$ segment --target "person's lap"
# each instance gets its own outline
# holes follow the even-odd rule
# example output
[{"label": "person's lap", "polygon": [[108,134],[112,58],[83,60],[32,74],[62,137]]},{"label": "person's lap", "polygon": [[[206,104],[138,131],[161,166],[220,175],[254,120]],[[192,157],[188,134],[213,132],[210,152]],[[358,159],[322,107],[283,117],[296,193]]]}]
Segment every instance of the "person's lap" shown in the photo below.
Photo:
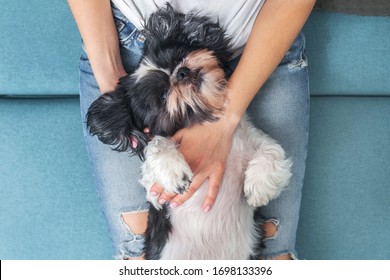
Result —
[{"label": "person's lap", "polygon": [[[272,238],[268,238],[262,256],[274,256],[287,253],[295,255],[295,240],[297,227],[307,148],[309,103],[307,64],[303,54],[304,38],[301,33],[282,62],[256,96],[248,109],[248,114],[256,126],[269,134],[279,142],[293,161],[293,175],[289,185],[279,198],[271,202],[268,206],[261,209],[261,214],[268,220],[277,223],[277,234]],[[136,157],[131,157],[126,153],[121,153],[114,151],[108,146],[102,143],[95,137],[90,136],[83,122],[85,141],[102,207],[107,220],[112,238],[116,256],[120,258],[128,258],[140,256],[142,252],[144,240],[142,234],[133,231],[124,220],[124,215],[145,212],[149,207],[144,190],[138,182],[140,178],[140,160]],[[142,48],[144,39],[135,28],[117,9],[113,8],[113,13],[117,24],[121,46],[121,55],[126,71],[130,73],[135,70],[142,56]],[[85,50],[80,59],[80,100],[81,112],[83,120],[91,103],[101,95],[90,66]],[[232,69],[238,59],[231,63]]]}]

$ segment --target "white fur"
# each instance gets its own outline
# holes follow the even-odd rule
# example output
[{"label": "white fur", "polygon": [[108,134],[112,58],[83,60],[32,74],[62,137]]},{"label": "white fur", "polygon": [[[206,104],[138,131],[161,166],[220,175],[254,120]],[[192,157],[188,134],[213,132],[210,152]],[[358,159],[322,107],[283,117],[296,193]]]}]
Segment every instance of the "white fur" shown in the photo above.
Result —
[{"label": "white fur", "polygon": [[[272,199],[276,198],[287,184],[290,177],[291,162],[286,157],[284,151],[279,144],[267,135],[253,127],[247,119],[243,118],[233,137],[233,147],[229,156],[223,180],[214,206],[207,214],[200,208],[207,192],[207,182],[187,201],[183,205],[170,210],[170,218],[173,228],[161,255],[161,259],[247,259],[252,253],[256,240],[256,231],[253,216],[254,207],[266,205]],[[159,137],[149,143],[146,152],[146,159],[143,165],[143,178],[141,182],[148,192],[147,197],[156,208],[161,207],[155,199],[149,195],[151,185],[156,181],[169,192],[176,192],[176,187],[182,185],[183,175],[191,175],[191,170],[177,149],[176,145],[171,139]]]},{"label": "white fur", "polygon": [[146,58],[144,58],[140,64],[138,68],[133,74],[134,77],[136,77],[136,83],[137,83],[151,71],[161,71],[165,72],[169,77],[171,75],[170,71],[168,69],[164,69],[160,68],[157,66],[151,61]]},{"label": "white fur", "polygon": [[180,189],[188,190],[192,174],[191,170],[184,158],[177,148],[177,146],[171,138],[166,138],[159,136],[153,138],[145,149],[145,160],[142,166],[142,172],[143,176],[140,182],[147,190],[147,198],[153,205],[157,209],[161,209],[161,205],[158,203],[157,198],[150,195],[150,190],[154,183],[158,183],[160,186],[164,186],[165,190],[170,193],[180,193]]}]

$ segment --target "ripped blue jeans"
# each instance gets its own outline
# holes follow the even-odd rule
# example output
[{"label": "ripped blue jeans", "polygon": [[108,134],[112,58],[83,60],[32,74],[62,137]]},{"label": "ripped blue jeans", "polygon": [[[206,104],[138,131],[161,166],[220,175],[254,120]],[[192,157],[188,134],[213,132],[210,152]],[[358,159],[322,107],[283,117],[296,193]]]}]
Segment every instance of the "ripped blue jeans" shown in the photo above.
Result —
[{"label": "ripped blue jeans", "polygon": [[[293,257],[297,255],[295,248],[295,243],[299,214],[302,187],[304,177],[308,138],[309,116],[309,96],[307,63],[304,53],[304,36],[300,33],[280,64],[261,89],[248,108],[248,113],[255,125],[279,141],[293,162],[292,178],[290,184],[280,197],[273,201],[266,207],[262,208],[261,212],[265,219],[275,224],[277,231],[273,237],[265,240],[266,247],[261,254],[266,258],[272,258],[282,254],[289,254]],[[102,207],[108,223],[116,258],[121,259],[140,256],[143,252],[144,240],[142,235],[134,234],[129,227],[123,220],[123,214],[147,211],[149,207],[144,188],[137,182],[140,178],[140,160],[136,157],[131,157],[125,152],[121,153],[114,151],[108,146],[103,144],[96,138],[89,135],[85,126],[85,116],[91,103],[101,95],[84,47],[79,66],[80,76],[80,103],[85,141]],[[118,31],[122,60],[127,73],[133,72],[141,61],[144,38],[132,23],[128,21],[120,11],[113,7],[113,13]],[[232,72],[239,61],[239,57],[231,61],[230,68]]]}]

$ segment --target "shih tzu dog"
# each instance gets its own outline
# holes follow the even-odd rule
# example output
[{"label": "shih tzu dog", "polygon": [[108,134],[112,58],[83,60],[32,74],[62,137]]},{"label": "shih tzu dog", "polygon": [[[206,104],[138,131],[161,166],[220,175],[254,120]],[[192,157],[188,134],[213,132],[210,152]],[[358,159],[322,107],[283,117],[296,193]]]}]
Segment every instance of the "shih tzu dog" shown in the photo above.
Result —
[{"label": "shih tzu dog", "polygon": [[[212,209],[207,214],[200,208],[207,191],[207,182],[184,204],[176,208],[159,204],[156,197],[149,195],[152,184],[157,183],[170,193],[182,193],[187,191],[191,182],[192,174],[191,169],[178,149],[178,145],[170,137],[180,129],[197,124],[216,121],[223,114],[227,99],[226,93],[227,77],[224,70],[232,54],[229,39],[218,23],[209,18],[195,13],[185,14],[179,13],[167,4],[166,8],[161,8],[151,15],[146,23],[143,33],[146,38],[143,58],[137,70],[122,78],[114,91],[102,95],[90,106],[87,116],[87,125],[91,134],[118,151],[129,151],[143,159],[141,184],[147,189],[147,199],[151,202],[145,248],[145,258],[150,259],[248,259],[257,255],[262,236],[261,223],[254,218],[254,210],[258,207],[267,205],[270,200],[277,197],[289,181],[291,163],[280,145],[263,132],[257,129],[244,117],[237,128],[233,137],[233,144],[216,201]],[[143,131],[148,127],[152,139]]]}]

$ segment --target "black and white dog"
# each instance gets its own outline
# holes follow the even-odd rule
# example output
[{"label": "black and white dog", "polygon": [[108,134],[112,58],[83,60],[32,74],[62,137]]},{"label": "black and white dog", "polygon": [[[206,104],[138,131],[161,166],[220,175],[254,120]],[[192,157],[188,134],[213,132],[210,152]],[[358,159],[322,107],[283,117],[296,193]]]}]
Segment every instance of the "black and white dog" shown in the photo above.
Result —
[{"label": "black and white dog", "polygon": [[[181,14],[168,5],[152,14],[146,23],[143,33],[146,38],[143,59],[135,72],[121,79],[116,89],[99,97],[90,107],[87,116],[87,124],[92,135],[96,135],[103,143],[111,145],[115,151],[130,151],[143,159],[141,184],[147,189],[147,198],[151,203],[144,256],[148,259],[248,259],[256,255],[261,237],[261,230],[254,220],[254,211],[256,207],[266,205],[272,199],[278,196],[289,180],[291,163],[286,157],[283,148],[262,131],[255,129],[245,117],[236,129],[222,184],[216,202],[209,213],[202,211],[201,206],[207,190],[207,182],[184,204],[174,209],[158,203],[157,198],[150,196],[150,189],[155,182],[171,193],[183,193],[188,189],[192,176],[191,170],[178,149],[177,145],[170,137],[178,130],[195,124],[216,121],[223,113],[227,101],[226,90],[226,74],[223,69],[231,56],[230,40],[217,22],[194,13]],[[145,128],[149,128],[150,134],[154,136],[152,140],[143,132]]]}]

